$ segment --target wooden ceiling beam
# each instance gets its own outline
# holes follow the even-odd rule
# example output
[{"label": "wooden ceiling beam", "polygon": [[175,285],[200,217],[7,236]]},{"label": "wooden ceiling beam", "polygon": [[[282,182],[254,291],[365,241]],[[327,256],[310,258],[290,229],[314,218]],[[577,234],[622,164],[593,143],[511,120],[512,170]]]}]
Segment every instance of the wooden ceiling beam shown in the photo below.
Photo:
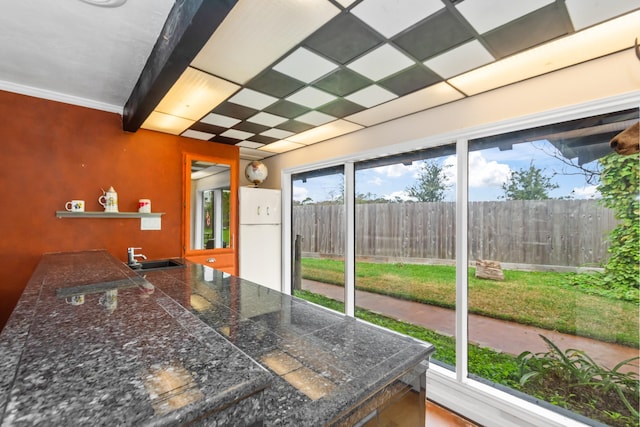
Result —
[{"label": "wooden ceiling beam", "polygon": [[237,0],[176,0],[173,7],[137,82],[131,94],[124,107],[123,116],[123,130],[131,132],[136,132],[173,85],[209,39],[237,2]]}]

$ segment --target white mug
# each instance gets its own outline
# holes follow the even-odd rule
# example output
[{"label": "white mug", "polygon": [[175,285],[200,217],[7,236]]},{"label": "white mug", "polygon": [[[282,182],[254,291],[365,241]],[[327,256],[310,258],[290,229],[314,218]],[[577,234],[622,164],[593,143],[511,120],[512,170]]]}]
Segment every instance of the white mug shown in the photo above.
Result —
[{"label": "white mug", "polygon": [[84,212],[84,207],[85,205],[84,200],[70,200],[72,201],[66,203],[65,206],[66,210],[72,212]]},{"label": "white mug", "polygon": [[138,206],[138,211],[141,213],[151,213],[151,203],[150,199],[139,199]]}]

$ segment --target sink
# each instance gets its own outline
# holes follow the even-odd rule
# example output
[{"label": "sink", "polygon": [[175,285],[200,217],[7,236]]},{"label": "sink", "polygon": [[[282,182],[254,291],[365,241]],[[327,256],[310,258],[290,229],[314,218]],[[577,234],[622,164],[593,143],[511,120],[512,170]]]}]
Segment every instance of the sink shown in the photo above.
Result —
[{"label": "sink", "polygon": [[141,271],[160,270],[176,268],[184,268],[185,266],[184,262],[180,259],[163,259],[159,260],[155,260],[141,261],[135,266],[129,266],[129,268],[137,271]]}]

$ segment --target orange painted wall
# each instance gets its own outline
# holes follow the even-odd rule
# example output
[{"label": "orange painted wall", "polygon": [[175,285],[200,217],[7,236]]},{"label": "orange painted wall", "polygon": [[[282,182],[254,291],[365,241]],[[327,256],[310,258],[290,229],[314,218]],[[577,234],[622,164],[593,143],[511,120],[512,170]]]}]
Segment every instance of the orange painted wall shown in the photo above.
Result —
[{"label": "orange painted wall", "polygon": [[[123,132],[121,115],[0,91],[0,201],[0,254],[3,265],[0,269],[0,329],[5,324],[42,254],[46,252],[105,249],[121,260],[126,261],[126,248],[130,246],[142,247],[141,252],[150,258],[179,257],[181,253],[181,229],[182,155],[185,151],[220,156],[238,156],[236,147],[143,130],[133,133]],[[87,211],[102,211],[97,198],[112,185],[118,193],[120,211],[137,211],[138,198],[150,198],[153,211],[166,213],[162,218],[162,231],[140,231],[140,219],[57,219],[55,210],[64,210],[65,202],[74,199],[85,199]]]}]

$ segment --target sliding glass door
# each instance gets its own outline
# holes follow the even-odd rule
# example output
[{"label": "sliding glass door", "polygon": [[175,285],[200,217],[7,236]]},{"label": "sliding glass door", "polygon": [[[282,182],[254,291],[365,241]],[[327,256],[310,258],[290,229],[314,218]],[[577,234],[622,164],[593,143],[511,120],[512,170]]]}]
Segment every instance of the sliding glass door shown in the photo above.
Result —
[{"label": "sliding glass door", "polygon": [[344,168],[340,166],[293,175],[291,180],[292,188],[292,246],[293,250],[292,293],[309,299],[344,313],[344,271],[345,225]]},{"label": "sliding glass door", "polygon": [[455,365],[455,317],[456,283],[455,259],[456,165],[455,144],[356,163],[355,164],[355,296],[356,316],[379,324],[398,329],[415,337],[432,343],[439,348],[433,359],[452,369]]}]

